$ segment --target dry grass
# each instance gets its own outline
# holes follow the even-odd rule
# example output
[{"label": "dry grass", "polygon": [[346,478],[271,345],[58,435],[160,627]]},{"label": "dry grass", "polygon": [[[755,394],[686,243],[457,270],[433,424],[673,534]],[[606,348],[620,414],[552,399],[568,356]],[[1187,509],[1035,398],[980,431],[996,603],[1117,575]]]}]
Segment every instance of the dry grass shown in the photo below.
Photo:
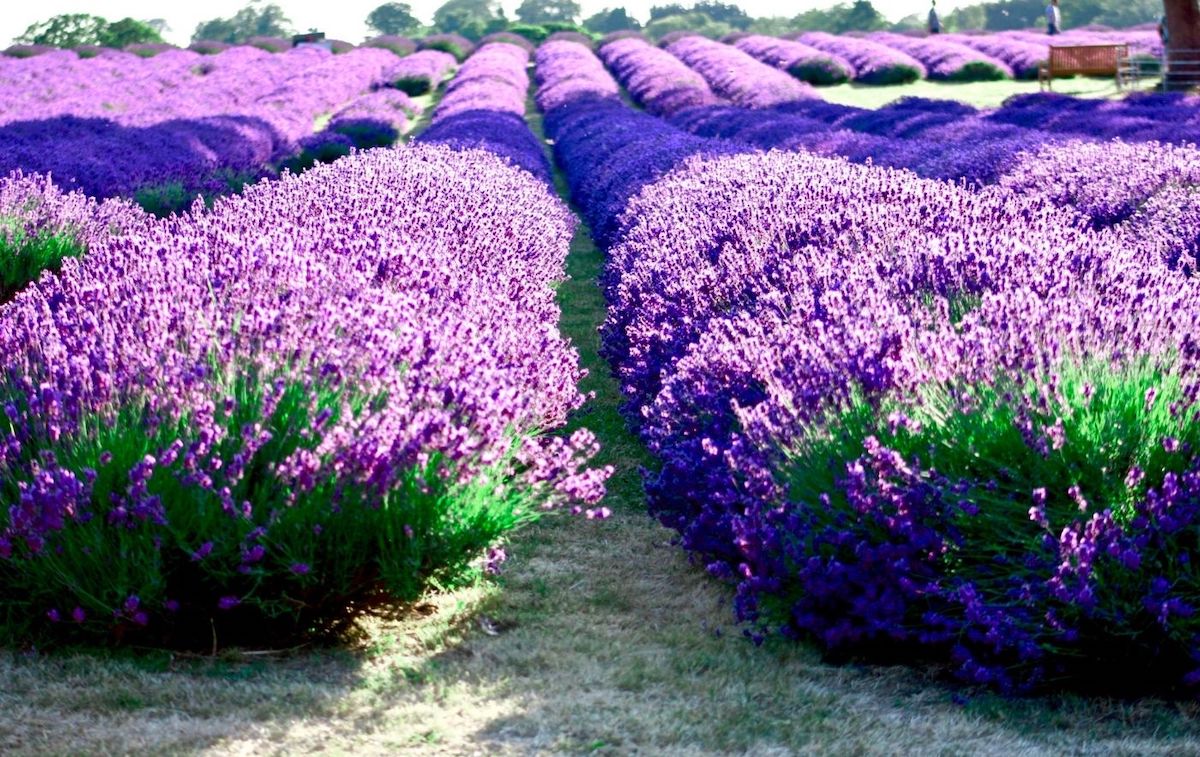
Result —
[{"label": "dry grass", "polygon": [[[598,397],[577,421],[597,430],[606,442],[605,460],[620,467],[609,503],[617,515],[606,523],[554,516],[518,535],[500,583],[436,598],[407,620],[374,623],[352,647],[275,656],[232,653],[215,659],[173,657],[165,653],[0,655],[0,754],[186,753],[243,754],[487,754],[709,755],[874,754],[1200,754],[1198,706],[1190,703],[1091,701],[1066,696],[1012,701],[951,687],[916,669],[829,665],[810,648],[774,640],[756,649],[733,627],[727,590],[704,576],[645,514],[635,467],[647,460],[615,414],[615,390],[596,354],[596,329],[604,307],[595,283],[601,256],[581,233],[570,261],[571,280],[562,287],[564,330],[576,339],[592,373],[584,388]],[[490,619],[498,635],[483,632],[480,618]]]}]

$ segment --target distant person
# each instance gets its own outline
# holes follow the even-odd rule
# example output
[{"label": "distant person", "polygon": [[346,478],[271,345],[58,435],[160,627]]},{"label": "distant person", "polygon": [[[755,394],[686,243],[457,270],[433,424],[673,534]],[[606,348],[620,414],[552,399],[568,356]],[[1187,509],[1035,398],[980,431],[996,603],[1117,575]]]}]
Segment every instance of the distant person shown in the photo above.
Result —
[{"label": "distant person", "polygon": [[1048,30],[1048,34],[1052,36],[1060,34],[1061,26],[1061,16],[1059,6],[1059,0],[1052,0],[1046,9],[1046,17]]},{"label": "distant person", "polygon": [[941,30],[941,25],[939,16],[936,7],[936,0],[933,0],[930,12],[928,18],[928,28],[929,34],[934,35],[940,34]]},{"label": "distant person", "polygon": [[1158,33],[1165,49],[1169,44],[1170,36],[1167,24],[1167,18],[1164,12],[1160,17],[1158,24]]}]

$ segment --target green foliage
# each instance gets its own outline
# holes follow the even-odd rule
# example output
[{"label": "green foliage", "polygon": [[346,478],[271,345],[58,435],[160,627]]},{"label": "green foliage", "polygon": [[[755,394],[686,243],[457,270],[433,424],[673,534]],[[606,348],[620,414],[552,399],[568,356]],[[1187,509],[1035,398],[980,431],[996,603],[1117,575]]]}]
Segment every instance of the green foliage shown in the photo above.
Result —
[{"label": "green foliage", "polygon": [[[270,467],[303,449],[318,454],[319,435],[311,432],[318,414],[361,414],[381,398],[355,397],[346,387],[279,383],[250,371],[227,377],[214,394],[217,424],[225,430],[214,456],[227,461],[244,452],[243,429],[261,422],[270,439],[250,452],[241,478],[223,481],[231,490],[223,503],[220,486],[206,487],[188,482],[183,454],[174,464],[159,464],[146,486],[150,496],[159,497],[166,517],[115,526],[108,516],[129,487],[129,472],[148,455],[161,456],[177,440],[190,441],[195,433],[187,417],[164,423],[149,406],[129,404],[111,420],[90,419],[80,434],[25,451],[31,457],[51,449],[60,466],[80,473],[94,471],[89,519],[75,519],[47,537],[47,548],[33,558],[0,562],[0,643],[28,642],[30,632],[54,630],[79,639],[144,640],[161,645],[208,648],[216,636],[224,644],[281,644],[342,631],[358,617],[394,603],[415,601],[430,587],[453,588],[478,578],[480,554],[509,531],[538,517],[525,489],[506,482],[498,467],[464,482],[438,474],[439,459],[404,473],[398,486],[380,495],[356,483],[330,477],[299,493],[280,486]],[[45,621],[47,608],[62,608],[64,617],[78,606],[87,620],[53,625]],[[9,502],[19,494],[16,464],[0,475],[0,490]],[[247,566],[244,551],[249,542],[267,547],[262,559]],[[144,627],[125,606],[132,595],[150,622]],[[223,597],[236,598],[235,608],[217,609]],[[227,501],[240,503],[236,517],[228,512]],[[269,394],[275,408],[264,416]]]},{"label": "green foliage", "polygon": [[496,0],[449,0],[434,12],[434,28],[439,32],[460,34],[472,40],[477,40],[489,33],[506,30],[508,23],[500,3]]},{"label": "green foliage", "polygon": [[540,44],[549,36],[550,32],[544,27],[539,25],[519,24],[514,24],[508,27],[507,31],[518,35],[536,44]]},{"label": "green foliage", "polygon": [[0,218],[0,302],[6,302],[27,285],[38,279],[44,270],[57,271],[64,259],[81,255],[84,249],[70,229],[42,230],[31,236],[19,221]]},{"label": "green foliage", "polygon": [[719,24],[726,24],[735,29],[746,31],[752,23],[752,18],[736,5],[724,3],[713,0],[704,0],[693,7],[692,12],[702,13],[713,21]]},{"label": "green foliage", "polygon": [[63,14],[29,26],[23,34],[15,40],[19,43],[41,45],[63,48],[72,48],[87,45],[101,45],[101,35],[109,24],[104,18],[87,14]]},{"label": "green foliage", "polygon": [[163,39],[158,32],[147,23],[127,17],[107,25],[100,32],[99,45],[121,49],[134,44],[146,44],[163,43]]},{"label": "green foliage", "polygon": [[686,13],[682,15],[671,15],[652,20],[645,27],[646,34],[656,41],[671,33],[683,31],[693,32],[712,39],[718,39],[734,31],[728,24],[715,22],[703,13]]},{"label": "green foliage", "polygon": [[146,211],[160,218],[164,218],[172,214],[178,214],[189,210],[197,199],[202,199],[206,205],[211,207],[213,201],[216,197],[240,192],[248,184],[254,181],[256,176],[252,174],[244,174],[231,171],[222,171],[212,175],[212,183],[219,188],[201,192],[190,190],[179,182],[170,182],[165,184],[145,186],[138,189],[134,194],[133,200]]},{"label": "green foliage", "polygon": [[191,37],[193,41],[204,40],[218,41],[232,44],[241,43],[251,37],[288,37],[293,33],[290,21],[278,5],[262,0],[252,0],[249,4],[237,12],[233,17],[225,19],[218,18],[200,23]]},{"label": "green foliage", "polygon": [[778,16],[754,18],[746,31],[755,34],[759,34],[769,36],[780,36],[798,30],[791,18]]},{"label": "green foliage", "polygon": [[422,26],[419,20],[413,15],[411,6],[407,3],[390,2],[379,6],[370,12],[366,19],[367,27],[381,34],[388,35],[408,35],[418,32]]},{"label": "green foliage", "polygon": [[[980,3],[955,10],[947,18],[947,26],[957,30],[982,29],[994,31],[1044,26],[1046,0],[998,0]],[[1064,25],[1077,27],[1092,24],[1101,24],[1119,28],[1156,21],[1163,10],[1162,0],[1072,0],[1061,7]]]},{"label": "green foliage", "polygon": [[793,20],[794,26],[799,29],[823,31],[838,34],[854,31],[873,31],[885,29],[888,25],[885,18],[872,4],[869,0],[854,0],[853,4],[844,2],[827,9],[814,9],[802,13]]},{"label": "green foliage", "polygon": [[555,22],[575,24],[578,20],[581,12],[581,5],[575,0],[523,0],[515,11],[517,19],[523,23],[533,25]]},{"label": "green foliage", "polygon": [[642,24],[630,15],[624,7],[610,9],[606,8],[585,19],[582,25],[586,30],[599,34],[605,34],[625,30],[639,30]]}]

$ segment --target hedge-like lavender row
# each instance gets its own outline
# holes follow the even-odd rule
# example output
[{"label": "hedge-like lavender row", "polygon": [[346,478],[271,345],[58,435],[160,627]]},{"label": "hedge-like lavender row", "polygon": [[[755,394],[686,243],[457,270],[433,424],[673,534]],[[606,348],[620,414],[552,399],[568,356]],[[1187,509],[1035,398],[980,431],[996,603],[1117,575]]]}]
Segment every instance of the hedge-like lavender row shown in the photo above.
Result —
[{"label": "hedge-like lavender row", "polygon": [[504,43],[490,43],[482,46],[467,59],[446,89],[446,93],[435,110],[430,127],[418,137],[418,141],[447,144],[456,149],[483,149],[506,158],[512,163],[532,173],[547,184],[552,184],[551,170],[541,145],[526,124],[524,118],[530,82],[527,70],[529,55],[524,48]]},{"label": "hedge-like lavender row", "polygon": [[[1113,227],[1126,238],[1126,244],[1153,252],[1172,267],[1194,272],[1200,233],[1196,226],[1180,221],[1193,211],[1191,196],[1200,182],[1200,154],[1192,147],[1175,147],[1154,143],[1132,144],[1071,139],[975,117],[969,107],[912,99],[875,111],[847,109],[839,118],[835,106],[798,104],[784,112],[719,107],[684,110],[672,118],[670,123],[700,136],[735,140],[764,148],[799,150],[820,155],[844,157],[854,162],[909,169],[923,177],[965,182],[974,188],[996,183],[1019,194],[1036,194],[1079,213],[1095,228]],[[1172,205],[1168,197],[1184,205]]]},{"label": "hedge-like lavender row", "polygon": [[391,66],[385,74],[387,82],[408,95],[417,96],[426,94],[437,89],[443,81],[458,64],[457,59],[449,53],[438,50],[422,50],[406,57]]},{"label": "hedge-like lavender row", "polygon": [[60,187],[81,189],[93,197],[133,196],[137,191],[172,186],[182,196],[227,190],[227,182],[262,176],[270,165],[296,152],[298,142],[312,133],[316,117],[335,110],[383,80],[383,72],[396,58],[386,50],[363,48],[335,57],[321,50],[299,49],[278,56],[244,46],[207,57],[184,51],[173,51],[145,60],[131,56],[103,56],[82,61],[71,55],[50,54],[26,60],[0,60],[0,173],[18,169],[52,174]]},{"label": "hedge-like lavender row", "polygon": [[600,56],[616,78],[638,104],[654,115],[668,116],[684,108],[716,105],[722,101],[713,92],[705,79],[673,55],[638,37],[626,37],[604,44],[599,51]]},{"label": "hedge-like lavender row", "polygon": [[[737,614],[758,628],[811,637],[836,650],[905,649],[946,662],[963,679],[1013,691],[1093,677],[1115,688],[1152,682],[1197,682],[1200,585],[1190,567],[1200,515],[1196,392],[1200,390],[1195,333],[1200,291],[1145,253],[1124,248],[1043,199],[969,189],[893,171],[794,153],[741,153],[667,129],[605,97],[576,99],[546,119],[578,203],[597,218],[609,218],[605,346],[632,397],[642,434],[664,465],[648,486],[654,511],[683,534],[685,546],[738,586]],[[635,174],[613,156],[634,152],[644,168]],[[621,207],[597,192],[620,186]],[[542,70],[546,82],[574,73]]]},{"label": "hedge-like lavender row", "polygon": [[670,44],[665,49],[704,77],[716,94],[740,106],[761,108],[785,102],[818,97],[812,87],[771,66],[762,63],[736,48],[696,35],[688,35]]},{"label": "hedge-like lavender row", "polygon": [[363,148],[391,146],[410,128],[410,120],[420,115],[423,109],[403,92],[386,88],[362,95],[334,113],[326,127],[327,131],[347,136],[356,147]]},{"label": "hedge-like lavender row", "polygon": [[780,39],[759,35],[748,35],[735,40],[734,46],[758,60],[787,72],[796,78],[814,85],[831,85],[843,83],[854,77],[855,71],[849,62],[831,54],[793,40]]},{"label": "hedge-like lavender row", "polygon": [[[153,222],[132,219],[124,236],[85,232],[88,254],[20,292],[0,314],[5,416],[0,481],[9,507],[0,520],[0,632],[10,640],[36,630],[66,636],[173,644],[271,643],[338,629],[384,603],[414,600],[431,581],[450,586],[469,572],[505,532],[565,498],[593,502],[602,494],[605,471],[583,468],[596,444],[585,431],[566,439],[541,437],[581,404],[577,355],[560,333],[553,285],[561,279],[574,219],[545,184],[489,155],[430,145],[366,152],[294,177],[261,183],[205,212]],[[83,228],[103,214],[76,195],[45,200],[47,220]],[[17,177],[0,194],[49,197],[37,183]]]},{"label": "hedge-like lavender row", "polygon": [[972,48],[943,38],[939,35],[921,38],[885,32],[877,32],[870,35],[870,39],[901,51],[921,62],[926,69],[928,79],[959,82],[990,81],[1013,78],[1013,72],[1009,65],[998,59],[982,53]]},{"label": "hedge-like lavender row", "polygon": [[1048,45],[1034,43],[998,35],[984,34],[979,35],[961,34],[946,34],[941,38],[971,48],[985,55],[1002,61],[1012,70],[1014,78],[1025,80],[1032,80],[1037,78],[1040,65],[1048,59]]},{"label": "hedge-like lavender row", "polygon": [[885,85],[910,83],[925,78],[927,73],[924,66],[914,58],[896,49],[862,38],[842,37],[820,32],[807,32],[794,37],[800,42],[846,61],[854,67],[854,81],[867,84]]}]

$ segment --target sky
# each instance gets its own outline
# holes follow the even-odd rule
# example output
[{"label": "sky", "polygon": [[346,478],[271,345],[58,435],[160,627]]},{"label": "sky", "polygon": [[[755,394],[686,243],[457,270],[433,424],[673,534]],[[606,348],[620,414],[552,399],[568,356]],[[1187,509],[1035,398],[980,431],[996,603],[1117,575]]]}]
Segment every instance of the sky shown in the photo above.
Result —
[{"label": "sky", "polygon": [[[229,17],[246,4],[244,0],[205,0],[201,2],[150,0],[44,0],[33,3],[16,0],[0,0],[4,7],[0,14],[0,44],[6,44],[33,23],[64,13],[86,13],[114,20],[131,17],[143,20],[163,17],[172,29],[165,36],[168,42],[185,46],[198,23],[216,17]],[[325,32],[329,38],[358,42],[370,35],[363,21],[368,13],[386,0],[274,0],[282,7],[297,29],[302,31],[313,27]],[[805,10],[833,5],[835,0],[796,0],[792,3],[773,0],[742,0],[738,3],[752,16],[793,16]],[[625,6],[632,15],[646,21],[650,5],[661,4],[666,0],[580,0],[585,16],[607,7]],[[873,5],[893,21],[928,9],[928,0],[875,0]],[[408,0],[418,18],[431,22],[433,11],[445,0]],[[939,7],[945,12],[957,6],[969,4],[969,0],[941,0]],[[503,0],[504,7],[511,17],[520,0]]]}]

